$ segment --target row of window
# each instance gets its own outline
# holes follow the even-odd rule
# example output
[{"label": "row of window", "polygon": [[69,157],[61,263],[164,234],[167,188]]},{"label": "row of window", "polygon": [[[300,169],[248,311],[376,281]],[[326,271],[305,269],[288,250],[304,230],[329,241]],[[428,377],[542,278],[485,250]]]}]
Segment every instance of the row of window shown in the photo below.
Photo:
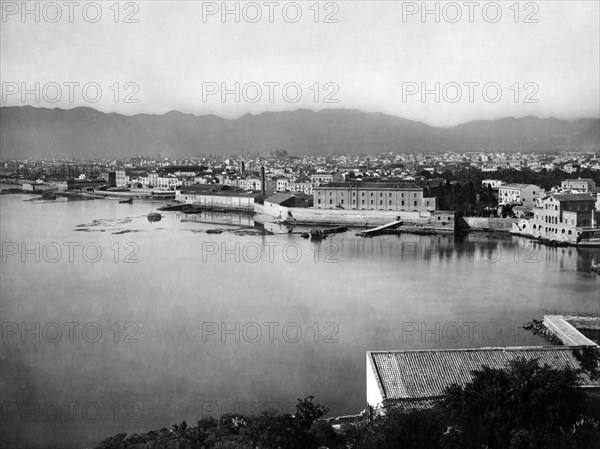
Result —
[{"label": "row of window", "polygon": [[[375,201],[371,199],[370,203],[371,205],[375,205]],[[379,204],[379,205],[383,205],[384,201],[380,199]],[[418,201],[414,201],[412,205],[417,206]],[[344,199],[340,200],[340,204],[345,204]],[[405,201],[401,201],[401,206],[405,206]],[[317,203],[320,204],[322,203],[321,199],[318,199]],[[388,205],[392,205],[393,201],[389,200]],[[330,198],[329,203],[329,204],[333,204],[333,200],[331,199]],[[361,200],[361,204],[365,205],[365,200]],[[430,205],[430,201],[426,201],[426,206]],[[352,204],[356,204],[356,200],[352,200]]]},{"label": "row of window", "polygon": [[[546,216],[543,217],[545,223],[556,224],[569,224],[569,219],[563,219],[562,216],[559,220],[558,217]],[[575,220],[573,217],[570,221],[571,221],[570,225],[575,225]],[[536,213],[535,218],[537,220],[539,219],[537,214]]]},{"label": "row of window", "polygon": [[[385,195],[381,192],[380,191],[379,196],[379,197],[383,197]],[[365,197],[365,192],[361,192],[361,197]],[[316,195],[321,196],[321,192],[319,190]],[[329,191],[329,196],[333,196],[333,192]],[[356,192],[352,192],[352,197],[356,196]],[[415,198],[417,197],[417,193],[413,193],[413,197]],[[344,192],[340,192],[340,196],[344,196]],[[388,197],[392,197],[392,193],[388,193]],[[374,192],[371,192],[370,195],[372,197],[374,196]],[[401,193],[401,197],[404,197],[404,193]]]}]

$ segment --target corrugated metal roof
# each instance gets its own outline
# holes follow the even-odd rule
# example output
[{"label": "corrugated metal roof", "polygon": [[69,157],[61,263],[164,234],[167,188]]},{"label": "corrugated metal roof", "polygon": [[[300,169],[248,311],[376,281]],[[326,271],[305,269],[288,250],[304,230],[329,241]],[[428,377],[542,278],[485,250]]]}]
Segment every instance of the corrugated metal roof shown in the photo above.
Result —
[{"label": "corrugated metal roof", "polygon": [[[447,387],[453,384],[464,385],[471,381],[473,377],[472,371],[479,370],[484,366],[499,369],[507,368],[509,361],[525,358],[527,360],[538,359],[541,366],[546,364],[554,368],[561,369],[568,366],[579,370],[579,363],[573,354],[574,347],[559,346],[555,347],[529,347],[444,350],[402,351],[369,352],[382,388],[383,398],[388,400],[430,398],[443,396]],[[578,381],[580,385],[600,387],[600,382],[591,380],[587,374],[581,374]]]}]

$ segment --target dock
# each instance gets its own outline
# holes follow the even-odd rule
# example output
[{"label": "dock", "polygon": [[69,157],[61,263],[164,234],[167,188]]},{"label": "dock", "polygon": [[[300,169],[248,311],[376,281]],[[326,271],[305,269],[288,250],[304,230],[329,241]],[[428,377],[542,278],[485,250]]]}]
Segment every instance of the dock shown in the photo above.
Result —
[{"label": "dock", "polygon": [[369,229],[361,232],[356,234],[356,235],[364,237],[371,237],[382,233],[388,230],[392,230],[396,229],[402,225],[403,221],[394,221],[371,229]]},{"label": "dock", "polygon": [[598,328],[598,318],[593,318],[577,316],[551,315],[546,315],[544,318],[544,323],[556,336],[564,345],[571,346],[598,346],[595,342],[583,335],[571,322],[588,322],[590,327]]}]

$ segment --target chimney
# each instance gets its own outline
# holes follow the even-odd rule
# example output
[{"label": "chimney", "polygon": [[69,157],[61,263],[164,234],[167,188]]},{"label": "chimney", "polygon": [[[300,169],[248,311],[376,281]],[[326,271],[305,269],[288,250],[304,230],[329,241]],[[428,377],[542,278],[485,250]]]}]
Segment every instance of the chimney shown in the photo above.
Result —
[{"label": "chimney", "polygon": [[265,174],[265,170],[264,166],[261,166],[261,193],[262,195],[266,195],[266,187]]}]

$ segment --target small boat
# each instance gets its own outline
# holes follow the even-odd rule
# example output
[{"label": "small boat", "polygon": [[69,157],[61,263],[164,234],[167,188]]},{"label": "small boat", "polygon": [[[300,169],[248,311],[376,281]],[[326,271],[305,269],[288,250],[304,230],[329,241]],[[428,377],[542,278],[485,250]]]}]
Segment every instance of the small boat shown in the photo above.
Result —
[{"label": "small boat", "polygon": [[147,215],[147,217],[148,221],[152,222],[156,222],[161,220],[162,219],[162,215],[160,213],[156,212],[152,212]]},{"label": "small boat", "polygon": [[132,204],[133,202],[133,197],[130,198],[121,200],[119,200],[119,203],[124,204]]},{"label": "small boat", "polygon": [[208,234],[220,234],[224,231],[217,229],[210,229],[205,232]]}]

